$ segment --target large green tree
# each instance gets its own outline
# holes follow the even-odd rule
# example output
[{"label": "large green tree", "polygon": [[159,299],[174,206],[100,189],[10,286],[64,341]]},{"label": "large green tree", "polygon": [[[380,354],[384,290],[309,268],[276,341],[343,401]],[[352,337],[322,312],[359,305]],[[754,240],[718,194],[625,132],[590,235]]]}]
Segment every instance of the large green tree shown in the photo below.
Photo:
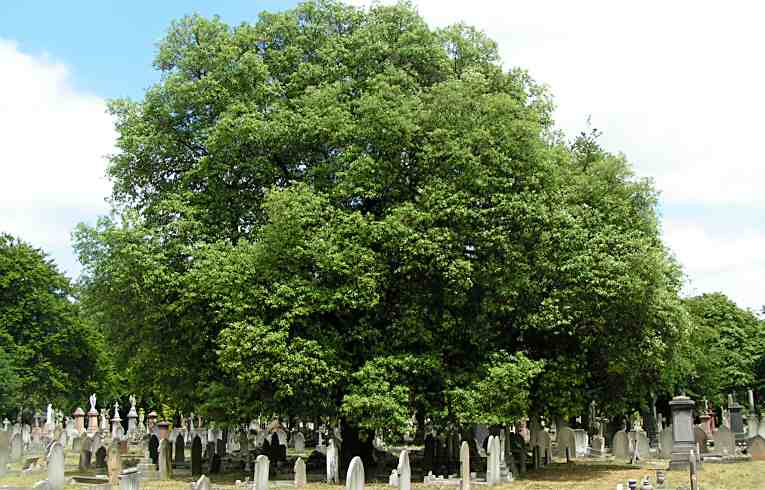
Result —
[{"label": "large green tree", "polygon": [[0,409],[7,415],[21,407],[40,410],[50,403],[59,409],[69,410],[84,403],[90,393],[111,394],[112,373],[110,359],[100,329],[82,319],[68,280],[56,267],[44,252],[6,234],[0,234],[0,379]]},{"label": "large green tree", "polygon": [[263,13],[255,23],[230,27],[219,20],[192,16],[174,23],[160,45],[155,64],[163,78],[138,101],[112,101],[119,139],[109,166],[118,217],[77,231],[77,248],[84,266],[85,307],[112,334],[119,361],[132,373],[135,386],[163,396],[186,409],[201,405],[217,417],[242,418],[254,410],[299,416],[341,417],[345,431],[344,458],[359,450],[360,430],[395,429],[412,417],[440,426],[472,422],[507,423],[528,413],[563,415],[583,412],[592,399],[621,410],[646,398],[650,389],[669,389],[674,381],[662,373],[689,323],[677,297],[681,275],[661,243],[651,182],[635,178],[624,158],[602,151],[593,134],[583,134],[569,145],[553,128],[551,98],[523,70],[502,70],[494,42],[465,24],[432,30],[407,3],[361,10],[331,1],[316,1],[278,14]]}]

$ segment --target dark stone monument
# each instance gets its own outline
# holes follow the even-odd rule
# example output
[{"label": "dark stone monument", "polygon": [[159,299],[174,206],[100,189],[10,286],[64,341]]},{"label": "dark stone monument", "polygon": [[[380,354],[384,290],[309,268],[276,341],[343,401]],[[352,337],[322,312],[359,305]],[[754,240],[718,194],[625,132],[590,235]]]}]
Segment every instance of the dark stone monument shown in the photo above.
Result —
[{"label": "dark stone monument", "polygon": [[423,466],[426,471],[433,470],[433,466],[435,457],[436,449],[436,440],[434,436],[430,433],[425,436],[424,445],[424,455]]},{"label": "dark stone monument", "polygon": [[669,403],[672,414],[672,425],[673,445],[671,455],[670,470],[689,468],[689,457],[696,448],[696,442],[694,433],[693,418],[693,413],[695,402],[691,399],[682,395],[673,398]]},{"label": "dark stone monument", "polygon": [[185,465],[185,441],[183,435],[179,434],[175,441],[175,452],[174,450],[175,457],[175,461],[174,459],[176,465]]},{"label": "dark stone monument", "polygon": [[156,435],[152,434],[149,440],[149,455],[153,464],[156,466],[158,464],[159,448],[159,440]]},{"label": "dark stone monument", "polygon": [[200,437],[196,436],[193,440],[191,450],[191,471],[193,476],[202,475],[202,443]]},{"label": "dark stone monument", "polygon": [[107,452],[106,447],[102,446],[95,452],[95,467],[100,468],[106,467]]}]

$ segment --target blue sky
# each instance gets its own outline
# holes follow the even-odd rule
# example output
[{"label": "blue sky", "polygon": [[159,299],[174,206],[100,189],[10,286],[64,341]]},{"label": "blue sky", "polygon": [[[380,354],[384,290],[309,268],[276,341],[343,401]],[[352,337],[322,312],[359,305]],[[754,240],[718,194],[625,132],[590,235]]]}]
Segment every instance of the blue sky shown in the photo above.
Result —
[{"label": "blue sky", "polygon": [[[433,27],[461,21],[477,26],[497,41],[505,67],[520,66],[549,87],[556,100],[556,125],[570,136],[584,129],[588,116],[603,133],[602,141],[608,150],[625,154],[639,176],[653,178],[660,193],[665,243],[682,264],[686,275],[686,294],[722,291],[742,306],[759,310],[765,301],[765,192],[765,163],[760,146],[765,100],[765,66],[761,61],[765,32],[760,25],[765,6],[744,0],[618,2],[551,0],[524,1],[492,0],[458,0],[414,0],[419,11]],[[79,221],[93,224],[98,216],[108,213],[109,182],[104,178],[105,156],[114,151],[114,129],[104,110],[107,98],[138,97],[159,77],[151,66],[156,46],[172,20],[191,13],[217,15],[230,24],[255,20],[261,11],[287,10],[297,2],[275,1],[52,1],[0,2],[0,231],[9,232],[45,250],[68,275],[76,276],[81,269],[71,249],[70,232]],[[348,0],[362,7],[368,0]]]},{"label": "blue sky", "polygon": [[138,98],[157,78],[151,66],[155,45],[163,36],[172,20],[194,13],[209,16],[217,15],[230,24],[256,20],[261,11],[285,10],[295,5],[298,1],[194,0],[132,0],[128,1],[106,0],[79,0],[71,1],[50,0],[46,1],[0,1],[0,37],[17,42],[22,51],[34,54],[46,53],[56,59],[61,60],[71,67],[71,83],[76,89],[108,98],[127,97]]}]

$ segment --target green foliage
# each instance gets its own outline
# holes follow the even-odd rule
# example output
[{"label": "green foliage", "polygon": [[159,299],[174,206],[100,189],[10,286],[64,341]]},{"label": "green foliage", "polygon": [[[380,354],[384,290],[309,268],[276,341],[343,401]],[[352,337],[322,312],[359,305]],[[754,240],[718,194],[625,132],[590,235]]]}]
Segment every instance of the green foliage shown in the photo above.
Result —
[{"label": "green foliage", "polygon": [[85,268],[83,303],[90,317],[102,324],[134,389],[187,409],[204,404],[207,413],[236,420],[254,409],[298,415],[345,417],[364,429],[400,426],[415,414],[436,423],[512,420],[529,410],[563,415],[583,411],[591,399],[618,410],[640,403],[651,389],[671,389],[674,378],[662,374],[689,325],[677,296],[681,275],[661,243],[652,184],[634,177],[626,160],[601,150],[595,132],[564,145],[552,127],[552,102],[545,90],[521,70],[501,71],[494,41],[464,24],[433,31],[407,3],[361,10],[333,1],[316,1],[279,14],[262,13],[256,23],[230,27],[218,20],[192,16],[172,24],[154,62],[163,77],[140,101],[116,100],[109,106],[117,121],[118,149],[108,166],[120,221],[103,219],[96,228],[79,227],[75,244]]},{"label": "green foliage", "polygon": [[6,414],[22,405],[28,408],[39,408],[50,402],[58,408],[69,410],[82,403],[91,392],[111,393],[112,374],[109,359],[99,330],[81,318],[78,307],[73,301],[72,291],[68,281],[42,251],[4,234],[0,234],[0,378],[4,380],[0,392],[0,407]]},{"label": "green foliage", "polygon": [[722,293],[702,294],[684,301],[693,320],[695,327],[687,356],[692,367],[688,389],[694,395],[723,403],[728,393],[737,392],[743,394],[747,388],[762,387],[763,379],[760,369],[765,355],[765,323],[749,311],[740,308]]}]

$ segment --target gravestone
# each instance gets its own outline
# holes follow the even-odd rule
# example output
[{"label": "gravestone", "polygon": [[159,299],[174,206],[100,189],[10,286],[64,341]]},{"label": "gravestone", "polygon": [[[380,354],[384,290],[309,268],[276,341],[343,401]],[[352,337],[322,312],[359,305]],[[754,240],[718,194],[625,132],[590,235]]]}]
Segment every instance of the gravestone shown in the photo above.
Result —
[{"label": "gravestone", "polygon": [[201,475],[202,471],[202,444],[200,436],[196,436],[193,440],[191,450],[191,471],[193,476]]},{"label": "gravestone", "polygon": [[725,456],[731,456],[735,455],[735,439],[734,435],[730,429],[724,426],[722,426],[713,432],[712,439],[714,442],[715,451]]},{"label": "gravestone", "polygon": [[589,438],[587,432],[583,429],[575,429],[573,430],[576,449],[576,457],[586,457],[588,453]]},{"label": "gravestone", "polygon": [[80,453],[78,469],[82,471],[90,469],[91,465],[92,454],[91,449],[92,439],[87,436],[83,436],[80,448],[79,455]]},{"label": "gravestone", "polygon": [[620,459],[625,460],[630,459],[632,455],[630,449],[630,442],[627,434],[625,430],[620,430],[615,433],[612,442],[612,451],[613,455],[616,459]]},{"label": "gravestone", "polygon": [[204,475],[202,475],[197,481],[194,487],[194,490],[210,490],[211,486],[210,485],[210,481],[208,477]]},{"label": "gravestone", "polygon": [[566,457],[566,449],[568,449],[570,457],[573,458],[576,456],[576,440],[574,430],[568,427],[564,426],[557,431],[557,456],[562,458]]},{"label": "gravestone", "polygon": [[648,459],[650,451],[649,439],[646,432],[642,430],[634,431],[629,433],[633,445],[632,449],[633,453],[636,446],[637,447],[640,459]]},{"label": "gravestone", "polygon": [[303,452],[305,449],[305,437],[302,433],[298,432],[294,437],[294,447],[297,452]]},{"label": "gravestone", "polygon": [[23,451],[22,442],[22,435],[19,433],[15,433],[10,439],[10,444],[9,442],[10,450],[10,462],[16,462],[21,460]]},{"label": "gravestone", "polygon": [[399,478],[398,485],[399,490],[411,490],[411,469],[409,459],[409,451],[405,449],[401,451],[399,457],[399,461],[397,469]]},{"label": "gravestone", "polygon": [[172,464],[171,443],[166,439],[164,439],[159,443],[158,460],[159,480],[170,480],[172,477]]},{"label": "gravestone", "polygon": [[306,486],[307,482],[306,467],[305,463],[302,458],[298,457],[294,467],[294,486],[297,488],[301,488]]},{"label": "gravestone", "polygon": [[81,444],[82,438],[83,437],[87,437],[83,435],[79,436],[75,436],[71,441],[71,448],[73,452],[79,452]]},{"label": "gravestone", "polygon": [[605,455],[605,440],[603,436],[599,435],[594,435],[591,441],[590,455],[594,457],[599,457]]},{"label": "gravestone", "polygon": [[64,471],[65,461],[64,448],[60,443],[56,442],[51,447],[47,457],[48,463],[48,486],[49,490],[63,490],[66,482]]},{"label": "gravestone", "polygon": [[696,444],[694,436],[693,423],[693,411],[695,406],[695,402],[689,398],[684,396],[676,396],[669,403],[672,413],[672,422],[673,446],[669,470],[680,469],[684,469],[688,467],[689,457]]},{"label": "gravestone", "polygon": [[149,456],[152,462],[155,466],[158,464],[159,448],[159,439],[155,434],[151,434],[149,441]]},{"label": "gravestone", "polygon": [[184,438],[182,434],[178,434],[175,440],[175,452],[174,450],[175,464],[178,465],[185,465],[185,442]]},{"label": "gravestone", "polygon": [[269,472],[269,458],[264,455],[259,455],[256,459],[253,479],[254,485],[254,490],[268,490]]},{"label": "gravestone", "polygon": [[122,455],[120,450],[118,441],[112,441],[109,447],[108,454],[108,471],[109,479],[112,485],[116,485],[119,484],[119,478],[122,471]]},{"label": "gravestone", "polygon": [[0,431],[0,477],[4,476],[7,471],[7,467],[9,459],[10,451],[10,433],[5,430]]},{"label": "gravestone", "polygon": [[95,467],[100,468],[106,467],[107,451],[104,446],[100,446],[95,454]]},{"label": "gravestone", "polygon": [[694,439],[695,443],[697,444],[702,453],[708,452],[707,446],[708,436],[704,430],[701,427],[695,426],[693,427]]},{"label": "gravestone", "polygon": [[670,459],[672,450],[673,443],[672,428],[671,426],[668,426],[662,430],[659,437],[660,443],[660,455],[662,459]]},{"label": "gravestone", "polygon": [[326,454],[326,467],[327,483],[338,483],[339,477],[338,473],[339,457],[338,452],[333,439],[330,439]]},{"label": "gravestone", "polygon": [[759,435],[749,440],[749,453],[753,461],[765,461],[765,438]]},{"label": "gravestone", "polygon": [[140,486],[141,474],[138,468],[130,468],[121,472],[119,476],[119,490],[140,490]]},{"label": "gravestone", "polygon": [[461,476],[460,485],[460,490],[470,490],[470,449],[469,445],[467,441],[463,441],[460,448],[460,478]]},{"label": "gravestone", "polygon": [[357,456],[352,459],[347,472],[345,488],[347,490],[364,490],[365,480],[365,476],[363,463],[360,457]]},{"label": "gravestone", "polygon": [[500,451],[499,436],[489,436],[488,441],[488,450],[487,461],[486,480],[488,485],[495,485],[500,483]]},{"label": "gravestone", "polygon": [[764,417],[760,420],[758,428],[758,435],[764,438],[765,438],[765,417]]}]

